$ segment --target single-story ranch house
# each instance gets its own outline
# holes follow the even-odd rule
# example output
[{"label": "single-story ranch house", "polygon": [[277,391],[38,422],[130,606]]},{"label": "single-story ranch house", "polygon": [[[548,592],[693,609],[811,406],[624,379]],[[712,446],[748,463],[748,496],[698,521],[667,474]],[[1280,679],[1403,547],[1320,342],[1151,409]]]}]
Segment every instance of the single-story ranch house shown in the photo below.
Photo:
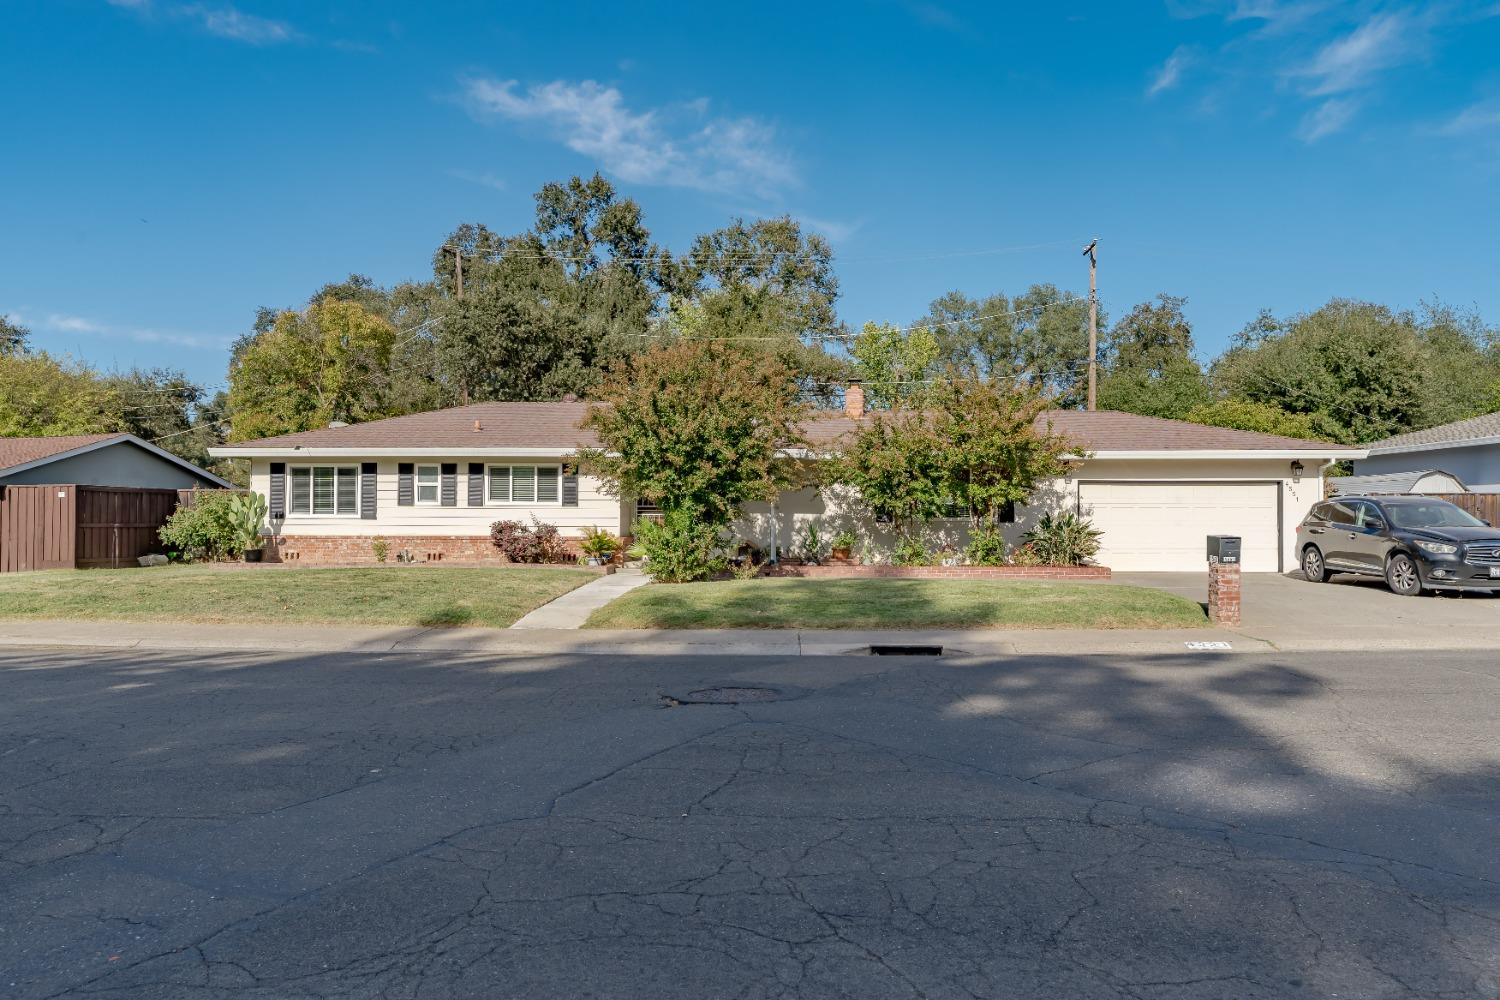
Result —
[{"label": "single-story ranch house", "polygon": [[[603,483],[577,472],[568,460],[578,447],[598,445],[579,425],[588,403],[587,402],[484,403],[227,445],[210,450],[216,456],[251,460],[251,488],[267,496],[275,538],[267,557],[304,562],[372,562],[372,540],[382,537],[392,558],[404,553],[417,561],[499,559],[488,535],[493,521],[537,517],[575,538],[592,526],[628,536],[636,519],[655,510],[631,497],[610,497]],[[1312,504],[1323,499],[1323,470],[1334,461],[1364,457],[1362,449],[1115,412],[1058,410],[1043,416],[1087,454],[1068,478],[1047,484],[1005,529],[1013,545],[1044,509],[1072,509],[1088,516],[1103,533],[1098,562],[1117,570],[1198,570],[1205,565],[1205,537],[1210,534],[1240,535],[1244,570],[1272,573],[1296,565],[1295,528]],[[847,492],[833,488],[785,493],[776,504],[749,508],[737,528],[742,538],[768,550],[796,553],[809,523],[826,539],[843,527],[854,528],[870,556],[887,550],[891,535]],[[804,430],[814,449],[830,446],[866,417],[857,391],[849,393],[849,408],[815,415]],[[934,527],[960,545],[967,520],[955,518]]]}]

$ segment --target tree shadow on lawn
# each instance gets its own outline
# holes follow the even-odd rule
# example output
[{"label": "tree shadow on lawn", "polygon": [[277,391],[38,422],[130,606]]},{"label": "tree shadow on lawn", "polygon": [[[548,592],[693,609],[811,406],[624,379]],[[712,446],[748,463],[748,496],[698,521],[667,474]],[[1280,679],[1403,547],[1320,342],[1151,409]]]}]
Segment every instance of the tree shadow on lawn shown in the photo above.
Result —
[{"label": "tree shadow on lawn", "polygon": [[[429,823],[432,844],[455,835],[431,803],[469,757],[529,740],[566,746],[623,717],[636,735],[563,782],[531,827],[495,814],[498,857],[532,900],[516,917],[567,930],[595,919],[565,899],[581,895],[608,909],[608,933],[579,935],[552,988],[564,996],[585,967],[629,993],[631,967],[607,943],[642,936],[667,948],[697,948],[704,931],[733,951],[743,934],[793,950],[803,911],[814,904],[873,986],[864,996],[953,993],[942,977],[962,969],[972,993],[989,996],[1030,982],[986,970],[1004,958],[1029,966],[1037,994],[1189,998],[1493,993],[1500,952],[1500,863],[1495,856],[1500,771],[1481,719],[1444,746],[1402,711],[1402,697],[1351,704],[1368,683],[1403,676],[1345,653],[1300,669],[1289,655],[909,659],[613,656],[490,657],[451,652],[320,654],[70,653],[0,650],[0,813],[52,810],[35,835],[0,838],[0,861],[69,851],[67,815],[253,816],[284,809],[287,855],[369,848],[358,829],[298,830],[295,810],[377,781],[412,781],[410,823]],[[660,695],[725,684],[799,687],[798,699],[745,706],[664,708]],[[342,912],[346,964],[389,957],[387,938],[361,935],[335,889],[305,901]],[[318,935],[287,933],[299,911],[291,905],[262,915],[243,934],[317,952]],[[381,920],[458,924],[436,896],[376,906]],[[670,905],[707,851],[722,883],[695,906]],[[79,891],[70,862],[58,861],[55,883],[33,865],[25,892],[67,897]],[[119,841],[126,853],[168,852],[177,829],[148,824]],[[1421,670],[1423,693],[1481,682],[1432,658]],[[709,964],[682,967],[662,996],[702,996]],[[741,982],[775,982],[777,965],[747,956],[735,970]],[[662,727],[697,719],[704,729],[655,752]],[[456,866],[394,848],[380,865],[425,864],[434,872]],[[289,968],[260,965],[262,989],[291,979]],[[512,932],[485,925],[471,931],[494,947]],[[516,776],[495,774],[497,804]],[[526,962],[514,951],[497,977]],[[556,898],[534,889],[564,880]]]}]

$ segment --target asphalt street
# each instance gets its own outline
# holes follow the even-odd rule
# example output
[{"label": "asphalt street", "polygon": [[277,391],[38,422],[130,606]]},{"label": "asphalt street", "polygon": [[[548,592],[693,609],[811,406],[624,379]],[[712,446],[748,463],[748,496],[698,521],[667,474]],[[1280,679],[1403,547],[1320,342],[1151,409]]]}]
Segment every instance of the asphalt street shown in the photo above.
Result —
[{"label": "asphalt street", "polygon": [[1500,991],[1500,665],[1491,652],[966,657],[497,656],[435,651],[307,653],[49,649],[0,649],[0,994],[10,998],[762,998],[1033,998],[1492,997]]}]

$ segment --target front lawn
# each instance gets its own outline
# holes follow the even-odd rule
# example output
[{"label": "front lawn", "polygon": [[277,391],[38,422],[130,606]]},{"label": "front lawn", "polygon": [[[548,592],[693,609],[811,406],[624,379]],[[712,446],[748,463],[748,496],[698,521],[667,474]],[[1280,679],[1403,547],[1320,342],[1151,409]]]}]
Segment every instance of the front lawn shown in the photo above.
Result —
[{"label": "front lawn", "polygon": [[529,611],[593,579],[595,574],[577,568],[536,566],[492,568],[396,566],[362,569],[339,568],[321,569],[203,565],[119,570],[68,570],[0,575],[0,618],[114,620],[244,624],[257,623],[507,627]]},{"label": "front lawn", "polygon": [[654,584],[634,590],[592,614],[585,628],[960,628],[1173,628],[1206,626],[1206,615],[1197,603],[1157,590],[1123,585],[1001,580],[839,579],[762,579],[669,585]]}]

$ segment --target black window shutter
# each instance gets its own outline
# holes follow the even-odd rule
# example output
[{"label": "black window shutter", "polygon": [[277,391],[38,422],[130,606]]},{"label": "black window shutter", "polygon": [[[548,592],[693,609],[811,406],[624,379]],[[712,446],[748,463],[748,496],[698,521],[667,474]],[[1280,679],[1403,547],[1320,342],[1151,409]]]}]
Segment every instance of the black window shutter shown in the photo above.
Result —
[{"label": "black window shutter", "polygon": [[443,463],[440,468],[441,479],[440,496],[440,502],[442,506],[457,506],[457,463]]},{"label": "black window shutter", "polygon": [[467,504],[472,507],[482,506],[484,502],[484,478],[485,468],[482,463],[469,463],[468,467],[467,488]]},{"label": "black window shutter", "polygon": [[360,484],[360,518],[365,519],[375,519],[377,515],[377,463],[371,462],[361,463]]},{"label": "black window shutter", "polygon": [[270,466],[270,485],[268,503],[269,518],[273,520],[284,520],[286,515],[286,463],[272,462]]},{"label": "black window shutter", "polygon": [[579,503],[579,484],[576,466],[564,465],[562,470],[561,491],[561,505],[565,507],[577,507]]},{"label": "black window shutter", "polygon": [[414,504],[414,463],[398,463],[398,491],[397,504],[403,506],[409,506]]}]

